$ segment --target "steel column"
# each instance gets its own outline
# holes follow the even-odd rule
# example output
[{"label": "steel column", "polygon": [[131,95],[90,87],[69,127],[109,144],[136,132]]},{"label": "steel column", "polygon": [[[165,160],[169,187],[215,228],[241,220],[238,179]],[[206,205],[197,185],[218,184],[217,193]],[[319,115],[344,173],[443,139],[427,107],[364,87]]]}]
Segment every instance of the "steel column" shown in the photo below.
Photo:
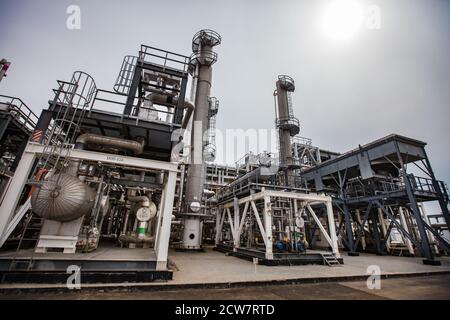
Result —
[{"label": "steel column", "polygon": [[164,194],[164,198],[160,200],[164,203],[161,208],[161,221],[158,235],[157,244],[155,247],[157,261],[156,270],[167,270],[167,262],[168,250],[170,238],[170,231],[172,219],[173,206],[175,191],[177,172],[175,171],[169,171],[167,175],[167,179],[163,190]]}]

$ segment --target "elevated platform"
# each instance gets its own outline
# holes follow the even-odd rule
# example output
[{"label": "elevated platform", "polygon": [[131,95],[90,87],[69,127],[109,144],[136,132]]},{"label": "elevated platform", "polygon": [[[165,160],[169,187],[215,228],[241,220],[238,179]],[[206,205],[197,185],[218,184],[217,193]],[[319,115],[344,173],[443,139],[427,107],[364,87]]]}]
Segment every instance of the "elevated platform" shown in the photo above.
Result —
[{"label": "elevated platform", "polygon": [[[149,120],[141,119],[135,116],[122,114],[123,106],[116,112],[109,110],[104,110],[95,108],[100,98],[97,96],[92,109],[87,112],[76,108],[69,108],[67,117],[71,118],[73,113],[76,113],[75,118],[80,117],[85,112],[80,125],[81,131],[112,137],[134,140],[140,137],[145,138],[144,152],[140,157],[164,161],[170,160],[172,144],[172,131],[182,126],[160,120]],[[68,107],[63,104],[59,103],[55,105],[50,105],[49,109],[52,113],[53,118],[57,117],[58,113],[64,114]]]}]

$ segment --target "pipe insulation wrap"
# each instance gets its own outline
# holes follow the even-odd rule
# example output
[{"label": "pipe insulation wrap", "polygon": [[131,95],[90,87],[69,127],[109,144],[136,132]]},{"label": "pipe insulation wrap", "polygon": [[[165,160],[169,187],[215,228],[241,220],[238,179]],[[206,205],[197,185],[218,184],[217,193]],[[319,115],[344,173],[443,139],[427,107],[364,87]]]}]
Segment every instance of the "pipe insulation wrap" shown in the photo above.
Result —
[{"label": "pipe insulation wrap", "polygon": [[142,154],[144,147],[144,141],[139,142],[137,141],[123,139],[111,137],[104,136],[90,133],[86,133],[79,136],[76,141],[77,144],[85,145],[86,144],[95,144],[103,146],[115,147],[117,148],[124,149],[132,151],[137,155]]}]

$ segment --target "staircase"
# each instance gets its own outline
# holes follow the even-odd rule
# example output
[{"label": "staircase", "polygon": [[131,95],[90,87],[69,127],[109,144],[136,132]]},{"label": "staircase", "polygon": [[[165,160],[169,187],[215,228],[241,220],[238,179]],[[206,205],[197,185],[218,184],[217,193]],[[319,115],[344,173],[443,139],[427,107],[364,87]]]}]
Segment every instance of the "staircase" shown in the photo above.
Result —
[{"label": "staircase", "polygon": [[406,255],[406,256],[410,255],[408,248],[405,244],[397,243],[399,244],[391,244],[390,251],[390,255],[395,256],[402,256]]},{"label": "staircase", "polygon": [[336,257],[333,253],[321,253],[321,255],[325,265],[332,267],[342,266],[338,259]]}]

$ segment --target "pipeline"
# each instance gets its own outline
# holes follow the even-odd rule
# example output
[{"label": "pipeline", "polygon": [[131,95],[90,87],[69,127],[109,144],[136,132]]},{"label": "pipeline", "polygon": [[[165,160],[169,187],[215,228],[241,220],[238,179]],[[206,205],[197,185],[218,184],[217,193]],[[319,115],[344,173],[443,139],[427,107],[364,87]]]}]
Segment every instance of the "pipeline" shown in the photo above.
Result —
[{"label": "pipeline", "polygon": [[100,145],[105,146],[109,146],[133,151],[137,155],[142,154],[144,146],[144,141],[140,142],[136,141],[104,136],[90,133],[86,133],[79,136],[76,141],[77,146],[75,147],[78,148],[83,149],[84,145],[91,143]]},{"label": "pipeline", "polygon": [[136,235],[127,235],[123,234],[119,236],[119,240],[120,242],[135,243],[139,244],[140,243],[145,243],[152,244],[154,241],[155,237],[153,236],[149,236],[139,237]]},{"label": "pipeline", "polygon": [[[178,97],[173,97],[162,94],[150,93],[152,94],[147,95],[147,99],[152,103],[162,104],[166,104],[168,103],[176,105],[178,104]],[[184,101],[184,108],[186,109],[186,113],[183,119],[182,125],[182,129],[186,129],[187,126],[190,118],[195,108],[194,104],[186,98]]]}]

